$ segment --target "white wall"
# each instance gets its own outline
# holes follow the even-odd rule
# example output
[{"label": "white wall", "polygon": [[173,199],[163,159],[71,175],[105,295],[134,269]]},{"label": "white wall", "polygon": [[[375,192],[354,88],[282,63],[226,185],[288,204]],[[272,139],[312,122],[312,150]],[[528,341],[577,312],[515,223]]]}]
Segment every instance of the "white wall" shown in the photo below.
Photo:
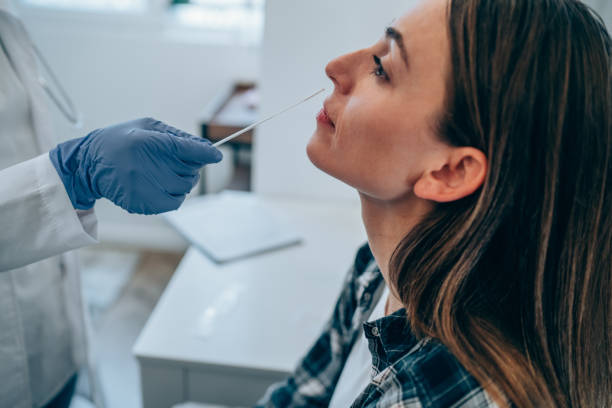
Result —
[{"label": "white wall", "polygon": [[108,14],[99,16],[89,13],[74,13],[26,8],[22,8],[20,12],[33,38],[49,61],[84,115],[84,131],[140,116],[154,116],[192,132],[197,132],[196,118],[204,106],[224,84],[236,79],[256,79],[259,75],[259,47],[238,45],[227,39],[220,44],[205,43],[199,38],[177,37],[172,35],[158,20],[137,15]]},{"label": "white wall", "polygon": [[[271,113],[325,86],[328,90],[325,95],[331,94],[331,83],[324,74],[324,67],[328,61],[341,54],[370,45],[375,42],[384,34],[384,30],[391,22],[413,6],[414,0],[359,1],[349,0],[315,0],[303,1],[267,0],[267,7],[262,62],[262,113]],[[253,183],[254,189],[261,192],[344,200],[354,200],[356,196],[353,190],[319,171],[309,161],[305,152],[305,147],[315,127],[315,115],[320,109],[325,96],[320,97],[260,127],[256,134]]]},{"label": "white wall", "polygon": [[[198,133],[197,117],[209,100],[228,83],[236,79],[257,79],[259,75],[260,51],[258,46],[242,45],[238,39],[225,36],[214,41],[209,37],[204,38],[191,35],[184,30],[170,29],[154,16],[108,14],[104,15],[22,7],[19,12],[34,40],[85,117],[83,128],[75,131],[67,126],[61,126],[62,139],[83,136],[92,129],[143,116],[152,116],[193,133]],[[182,250],[187,243],[157,216],[130,215],[105,200],[99,200],[96,206],[99,222],[100,241],[107,244],[166,250]]]},{"label": "white wall", "polygon": [[608,30],[612,29],[612,4],[610,4],[610,0],[585,0],[585,3],[592,7],[597,13],[601,15],[605,22]]}]

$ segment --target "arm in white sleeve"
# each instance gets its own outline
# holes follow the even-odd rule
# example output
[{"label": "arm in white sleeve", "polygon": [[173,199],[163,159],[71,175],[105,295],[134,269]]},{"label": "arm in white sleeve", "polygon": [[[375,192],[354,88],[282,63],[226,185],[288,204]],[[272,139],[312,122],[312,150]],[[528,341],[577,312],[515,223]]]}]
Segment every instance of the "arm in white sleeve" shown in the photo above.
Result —
[{"label": "arm in white sleeve", "polygon": [[97,242],[97,219],[93,210],[77,211],[73,207],[62,182],[49,158],[47,153],[35,158],[0,171],[0,272],[17,268],[71,250]]}]

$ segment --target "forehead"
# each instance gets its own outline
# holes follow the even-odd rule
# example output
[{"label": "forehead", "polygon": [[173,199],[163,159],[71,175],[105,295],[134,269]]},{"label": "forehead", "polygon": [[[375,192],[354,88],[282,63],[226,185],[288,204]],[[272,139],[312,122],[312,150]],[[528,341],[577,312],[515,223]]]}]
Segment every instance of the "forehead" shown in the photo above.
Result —
[{"label": "forehead", "polygon": [[396,20],[393,25],[403,36],[406,44],[410,51],[439,51],[435,54],[442,55],[448,55],[448,31],[447,14],[448,0],[421,0],[410,12],[406,13]]},{"label": "forehead", "polygon": [[[450,44],[448,33],[447,0],[424,0],[411,11],[405,14],[393,23],[393,27],[402,34],[409,62],[408,71],[399,78],[401,90],[398,94],[412,105],[413,112],[421,112],[428,116],[443,109],[446,92],[448,73],[450,69]],[[392,46],[391,53],[397,52],[397,46]],[[400,61],[397,57],[392,61]],[[400,62],[394,62],[395,66]]]}]

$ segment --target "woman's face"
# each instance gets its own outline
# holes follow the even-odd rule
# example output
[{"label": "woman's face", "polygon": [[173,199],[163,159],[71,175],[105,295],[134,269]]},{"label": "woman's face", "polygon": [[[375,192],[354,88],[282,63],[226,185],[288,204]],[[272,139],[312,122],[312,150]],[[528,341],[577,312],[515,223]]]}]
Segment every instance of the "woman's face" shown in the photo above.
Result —
[{"label": "woman's face", "polygon": [[401,198],[410,193],[415,182],[440,154],[447,145],[436,137],[435,124],[445,99],[447,74],[450,68],[446,13],[447,0],[426,0],[412,12],[395,21],[381,40],[372,46],[337,58],[327,65],[326,72],[334,84],[333,94],[325,101],[323,109],[317,118],[317,128],[308,145],[307,152],[310,159],[318,168],[354,187],[362,193],[377,199],[390,200]]}]

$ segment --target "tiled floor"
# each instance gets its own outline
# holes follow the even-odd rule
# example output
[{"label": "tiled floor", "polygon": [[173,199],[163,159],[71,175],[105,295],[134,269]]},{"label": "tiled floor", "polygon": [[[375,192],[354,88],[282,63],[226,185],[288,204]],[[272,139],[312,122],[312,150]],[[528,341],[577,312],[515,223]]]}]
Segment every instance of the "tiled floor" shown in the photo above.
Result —
[{"label": "tiled floor", "polygon": [[[151,312],[171,277],[183,254],[179,253],[167,253],[142,252],[131,276],[112,305],[94,317],[94,345],[100,379],[108,408],[141,408],[141,401],[137,362],[130,351]],[[100,260],[104,263],[104,254],[99,254]],[[129,260],[125,252],[119,255]],[[112,255],[105,260],[108,264]],[[85,287],[85,293],[89,288]]]}]

